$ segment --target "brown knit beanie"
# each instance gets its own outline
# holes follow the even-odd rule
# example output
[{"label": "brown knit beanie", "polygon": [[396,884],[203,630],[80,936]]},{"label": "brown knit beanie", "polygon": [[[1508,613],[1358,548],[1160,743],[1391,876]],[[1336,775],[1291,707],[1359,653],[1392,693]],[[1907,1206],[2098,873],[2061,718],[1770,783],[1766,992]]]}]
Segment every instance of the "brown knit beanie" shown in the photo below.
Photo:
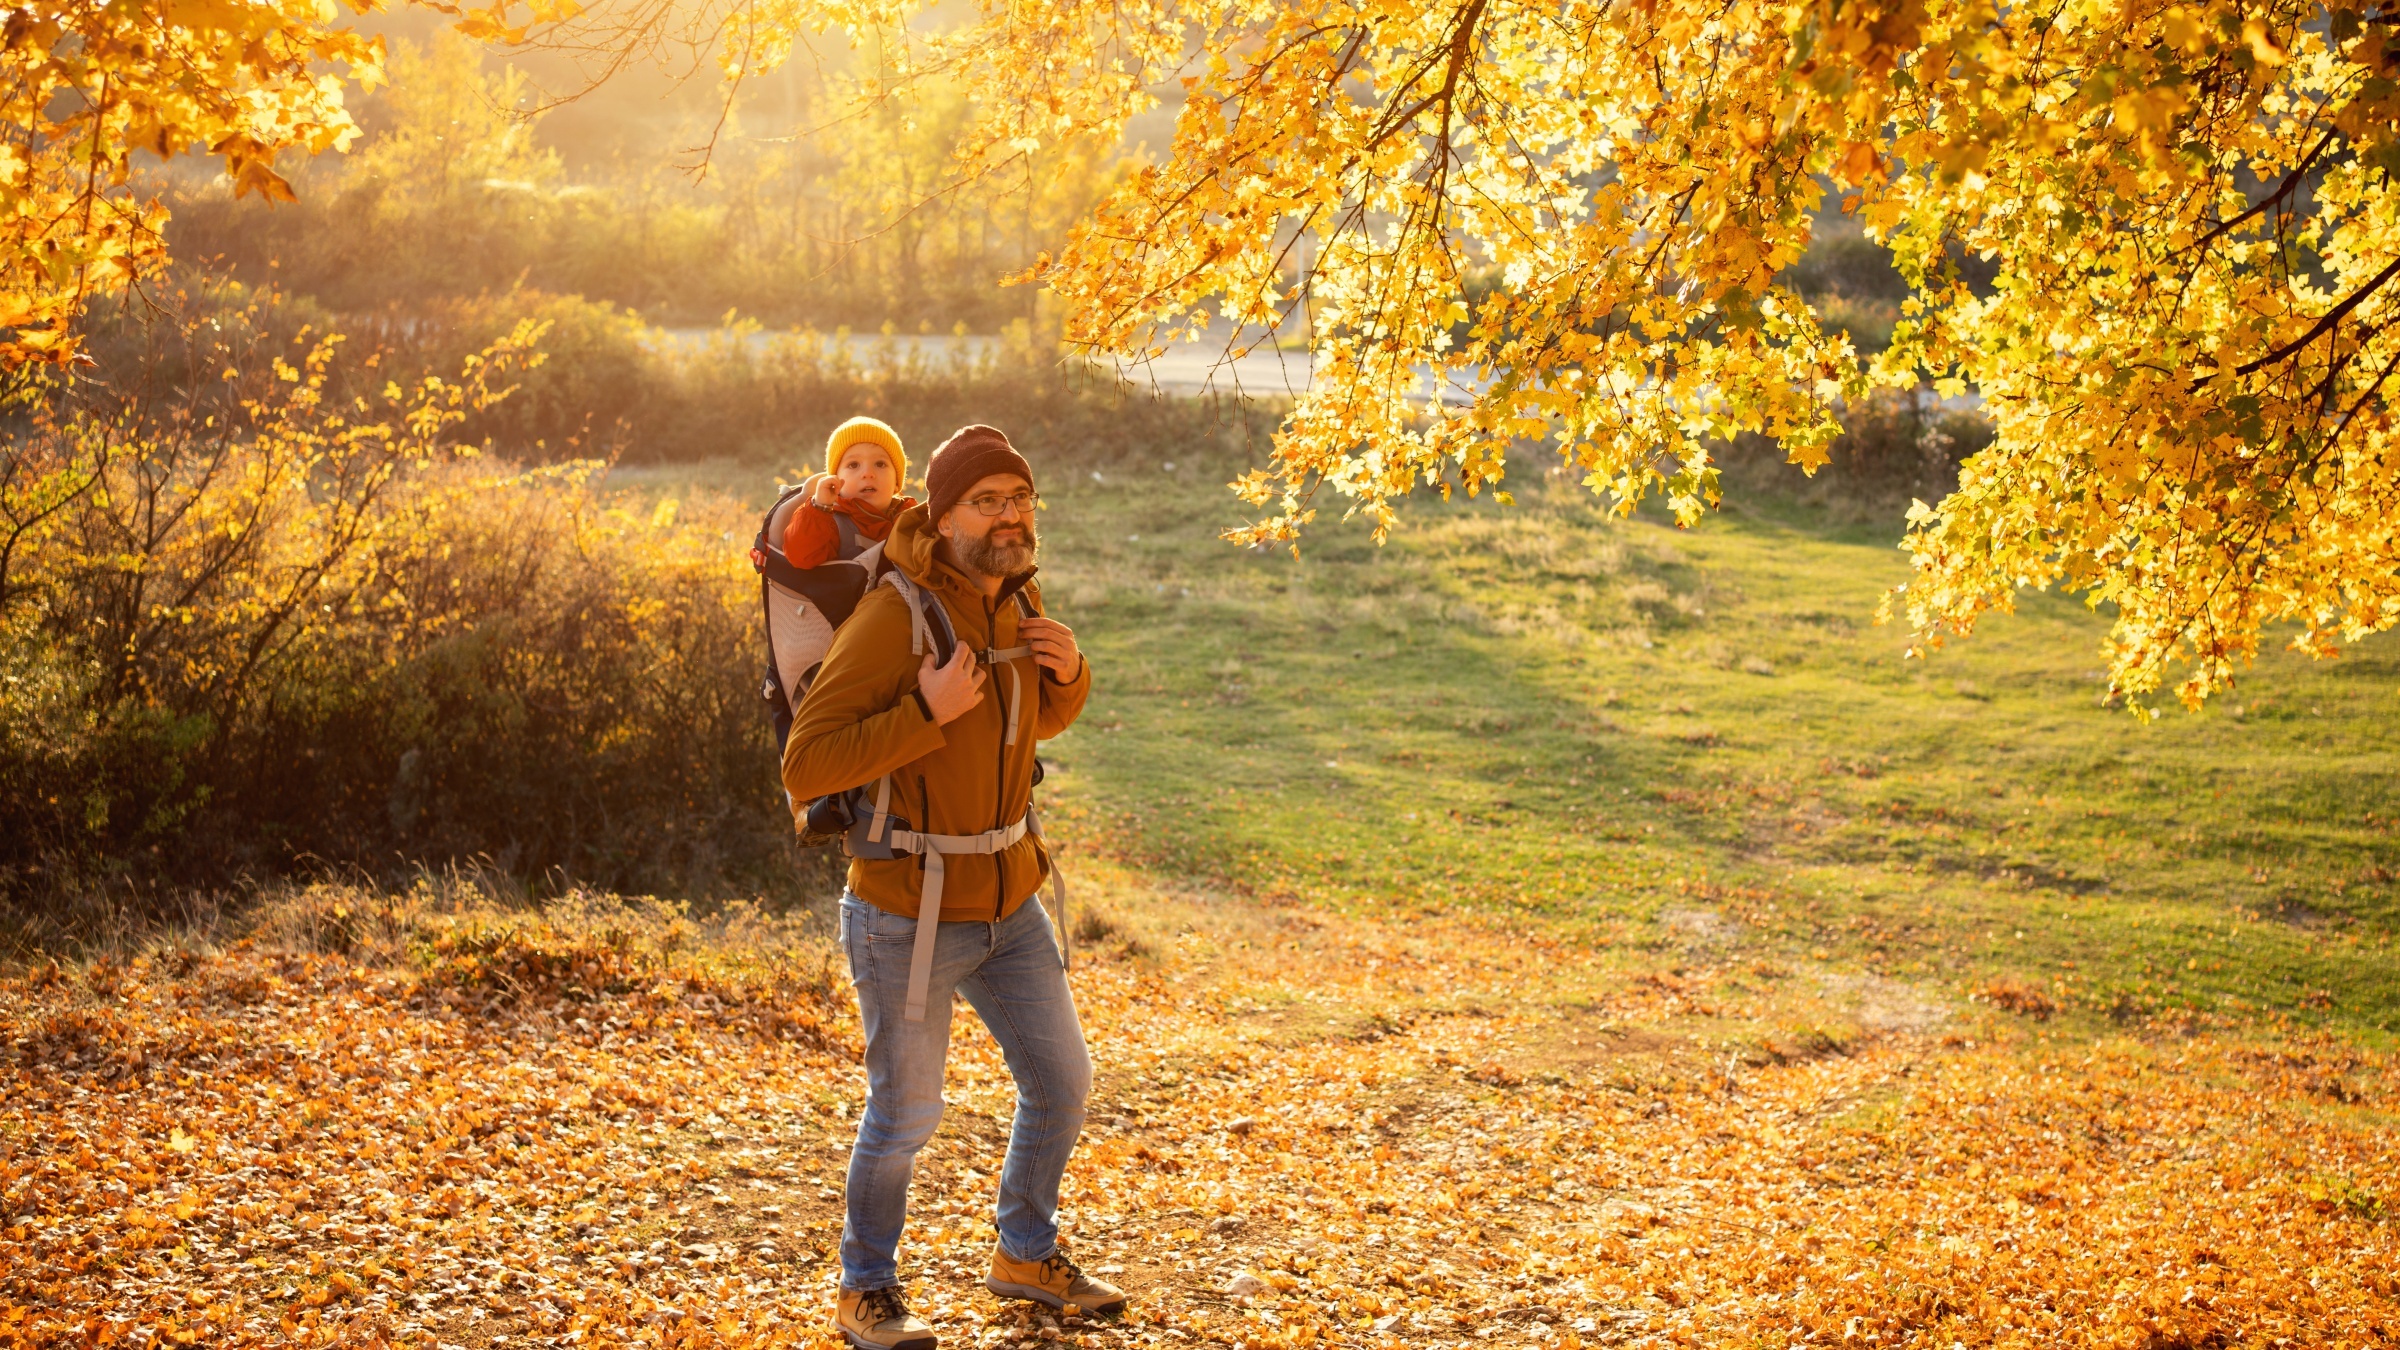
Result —
[{"label": "brown knit beanie", "polygon": [[1009,472],[1021,476],[1030,488],[1034,483],[1032,469],[1003,433],[993,427],[977,424],[958,429],[931,455],[926,472],[928,521],[937,524],[982,477]]}]

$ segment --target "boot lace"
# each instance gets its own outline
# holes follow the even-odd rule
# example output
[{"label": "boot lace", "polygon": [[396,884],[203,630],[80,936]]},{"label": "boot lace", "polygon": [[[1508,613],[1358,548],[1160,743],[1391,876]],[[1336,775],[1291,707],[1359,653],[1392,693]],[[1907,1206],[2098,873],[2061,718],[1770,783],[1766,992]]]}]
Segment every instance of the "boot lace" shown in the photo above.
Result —
[{"label": "boot lace", "polygon": [[1071,1289],[1082,1276],[1080,1268],[1067,1257],[1063,1249],[1058,1249],[1040,1264],[1046,1282],[1056,1280]]},{"label": "boot lace", "polygon": [[872,1327],[886,1322],[905,1319],[909,1314],[897,1287],[886,1287],[862,1292],[859,1305],[859,1316],[867,1326]]}]

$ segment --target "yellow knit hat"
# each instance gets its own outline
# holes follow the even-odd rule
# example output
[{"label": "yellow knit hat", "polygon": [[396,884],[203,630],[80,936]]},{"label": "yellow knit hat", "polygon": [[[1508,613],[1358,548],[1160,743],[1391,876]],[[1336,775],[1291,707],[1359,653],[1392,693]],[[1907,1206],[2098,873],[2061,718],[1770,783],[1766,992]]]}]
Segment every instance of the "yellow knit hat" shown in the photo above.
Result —
[{"label": "yellow knit hat", "polygon": [[908,460],[900,438],[889,425],[875,418],[862,416],[852,418],[840,425],[830,436],[827,445],[827,474],[838,474],[841,458],[846,449],[862,442],[874,444],[887,451],[893,460],[896,473],[896,492],[905,487],[908,475]]}]

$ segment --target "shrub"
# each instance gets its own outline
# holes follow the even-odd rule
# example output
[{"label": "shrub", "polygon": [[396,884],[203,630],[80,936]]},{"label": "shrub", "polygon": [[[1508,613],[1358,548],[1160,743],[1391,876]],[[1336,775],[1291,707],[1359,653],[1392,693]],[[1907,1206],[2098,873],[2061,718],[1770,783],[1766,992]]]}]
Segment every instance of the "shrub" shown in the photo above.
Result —
[{"label": "shrub", "polygon": [[465,358],[528,321],[542,326],[543,364],[520,375],[510,398],[480,413],[460,429],[463,440],[491,443],[513,456],[541,462],[613,454],[628,429],[644,425],[671,378],[671,360],[656,349],[651,331],[626,309],[576,296],[517,290],[503,295],[433,301],[410,314],[390,313],[357,333],[378,348],[390,351],[405,369],[454,369]]},{"label": "shrub", "polygon": [[33,896],[76,876],[151,876],[198,885],[314,859],[389,868],[411,859],[484,856],[517,875],[585,879],[622,890],[789,887],[795,862],[757,694],[756,587],[731,536],[746,523],[731,503],[664,501],[635,512],[594,492],[595,461],[522,470],[457,440],[459,425],[493,406],[511,373],[536,368],[530,324],[445,379],[394,382],[372,399],[340,396],[364,375],[332,339],[277,340],[256,308],[197,312],[161,330],[157,371],[220,370],[213,382],[48,389],[0,458],[0,891]]},{"label": "shrub", "polygon": [[1991,424],[1976,412],[1949,407],[1916,391],[1884,391],[1842,410],[1843,431],[1830,448],[1830,461],[1813,476],[1804,475],[1765,437],[1746,434],[1717,449],[1727,494],[1781,496],[1843,518],[1884,520],[1903,513],[1912,499],[1934,502],[1956,487],[1959,463],[1991,442]]}]

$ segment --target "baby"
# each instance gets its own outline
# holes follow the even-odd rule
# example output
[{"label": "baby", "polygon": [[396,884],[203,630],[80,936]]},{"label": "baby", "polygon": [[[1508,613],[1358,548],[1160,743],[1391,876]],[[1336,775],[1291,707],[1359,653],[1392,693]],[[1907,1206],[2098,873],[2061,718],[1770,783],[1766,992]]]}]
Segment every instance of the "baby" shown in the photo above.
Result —
[{"label": "baby", "polygon": [[[899,437],[889,426],[874,418],[856,417],[839,426],[828,440],[826,473],[811,476],[807,483],[807,508],[792,511],[784,542],[785,557],[794,567],[808,569],[851,555],[886,537],[899,514],[917,504],[915,498],[896,495],[906,476],[907,460]],[[845,550],[841,531],[835,521],[836,514],[847,517],[855,527],[856,548]]]}]

